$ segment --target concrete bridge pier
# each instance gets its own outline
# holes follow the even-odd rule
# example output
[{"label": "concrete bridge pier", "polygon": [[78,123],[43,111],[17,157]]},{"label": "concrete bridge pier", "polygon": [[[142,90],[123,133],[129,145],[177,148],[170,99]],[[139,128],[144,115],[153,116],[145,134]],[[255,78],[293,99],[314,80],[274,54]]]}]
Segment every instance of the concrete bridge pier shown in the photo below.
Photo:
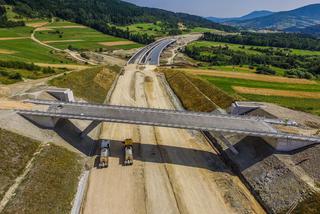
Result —
[{"label": "concrete bridge pier", "polygon": [[33,123],[42,128],[50,129],[54,129],[56,125],[59,120],[59,118],[53,117],[47,117],[43,116],[31,115],[23,114],[22,116],[24,117]]},{"label": "concrete bridge pier", "polygon": [[80,135],[81,138],[84,138],[85,137],[94,129],[102,122],[100,121],[92,121],[88,126],[86,129],[84,129]]}]

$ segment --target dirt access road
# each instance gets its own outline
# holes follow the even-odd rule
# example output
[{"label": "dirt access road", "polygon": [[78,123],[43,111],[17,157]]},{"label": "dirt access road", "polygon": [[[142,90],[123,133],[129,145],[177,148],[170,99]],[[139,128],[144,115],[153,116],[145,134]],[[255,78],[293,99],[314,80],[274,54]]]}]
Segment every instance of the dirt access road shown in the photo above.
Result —
[{"label": "dirt access road", "polygon": [[[83,213],[140,213],[220,213],[265,213],[262,209],[238,179],[224,165],[201,135],[184,130],[105,123],[101,129],[101,138],[113,140],[111,147],[111,157],[109,161],[109,168],[103,169],[91,169],[88,189],[83,208]],[[111,98],[111,104],[172,109],[174,108],[156,72],[153,70],[157,67],[149,66],[139,69],[134,65],[125,66],[125,72],[119,79]],[[134,146],[134,166],[123,167],[123,154],[121,141],[127,138],[132,138],[136,142]]]}]

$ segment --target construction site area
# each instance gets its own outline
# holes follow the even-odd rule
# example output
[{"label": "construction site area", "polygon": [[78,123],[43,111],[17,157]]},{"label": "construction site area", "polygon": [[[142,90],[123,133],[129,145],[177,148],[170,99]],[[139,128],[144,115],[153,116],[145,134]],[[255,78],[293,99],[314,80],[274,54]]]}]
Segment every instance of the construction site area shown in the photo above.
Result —
[{"label": "construction site area", "polygon": [[[189,90],[186,86],[181,89],[169,70],[163,71],[159,67],[170,68],[187,64],[180,51],[187,44],[199,38],[198,33],[162,39],[140,49],[125,63],[124,59],[113,57],[124,65],[116,68],[110,65],[111,57],[101,58],[93,57],[89,59],[97,64],[109,64],[89,70],[80,70],[44,79],[32,80],[8,86],[0,86],[0,128],[18,134],[34,141],[34,148],[29,155],[28,164],[13,176],[0,179],[0,213],[15,213],[25,200],[26,178],[33,172],[39,158],[50,148],[61,147],[66,150],[65,156],[72,169],[68,174],[70,180],[68,192],[69,208],[65,210],[57,209],[57,213],[117,213],[156,213],[287,213],[297,213],[312,204],[320,198],[319,185],[320,180],[319,151],[320,136],[319,135],[320,117],[278,106],[274,104],[253,102],[238,102],[217,90],[200,87],[195,79],[176,73],[181,81],[184,77],[188,85],[194,87],[199,98],[185,96],[183,92]],[[195,106],[202,106],[209,101],[210,111],[203,113],[196,112]],[[6,179],[16,180],[7,184]],[[54,197],[65,197],[56,193]],[[216,99],[224,101],[222,105]],[[61,202],[61,207],[67,206]],[[62,169],[68,171],[67,166]]]}]

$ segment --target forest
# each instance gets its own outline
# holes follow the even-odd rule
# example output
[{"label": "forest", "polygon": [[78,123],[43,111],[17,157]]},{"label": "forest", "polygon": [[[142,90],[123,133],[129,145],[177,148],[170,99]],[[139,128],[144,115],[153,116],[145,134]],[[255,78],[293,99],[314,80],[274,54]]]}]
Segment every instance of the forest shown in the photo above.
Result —
[{"label": "forest", "polygon": [[315,50],[320,51],[320,39],[317,38],[310,35],[301,34],[295,33],[262,33],[242,32],[241,34],[229,35],[219,35],[211,33],[205,33],[202,40],[218,42],[223,42],[237,44],[245,45],[264,46],[272,47],[287,48],[307,50]]},{"label": "forest", "polygon": [[[213,66],[236,65],[242,66],[243,65],[248,65],[251,67],[257,67],[257,73],[273,75],[277,73],[269,66],[285,69],[285,76],[311,79],[320,78],[320,61],[319,56],[307,55],[298,55],[290,53],[290,50],[270,47],[268,48],[250,47],[242,46],[239,51],[231,49],[228,45],[210,46],[209,47],[203,46],[199,46],[191,44],[186,47],[184,52],[190,57],[197,60],[208,63]],[[250,51],[257,52],[254,54]]]},{"label": "forest", "polygon": [[0,2],[14,6],[14,12],[24,16],[32,18],[55,17],[85,25],[93,28],[104,33],[132,40],[140,43],[147,44],[154,41],[154,37],[144,34],[130,34],[127,30],[119,29],[115,26],[123,26],[142,22],[153,23],[159,21],[167,24],[168,28],[167,31],[171,34],[181,33],[176,30],[179,22],[183,22],[186,27],[204,27],[227,31],[235,31],[236,29],[232,27],[214,23],[201,17],[182,13],[175,13],[159,9],[140,7],[133,4],[117,0],[32,0],[1,0]]},{"label": "forest", "polygon": [[9,21],[6,16],[6,11],[5,7],[4,7],[0,5],[0,26],[1,28],[12,27],[23,26],[26,24],[22,21]]}]

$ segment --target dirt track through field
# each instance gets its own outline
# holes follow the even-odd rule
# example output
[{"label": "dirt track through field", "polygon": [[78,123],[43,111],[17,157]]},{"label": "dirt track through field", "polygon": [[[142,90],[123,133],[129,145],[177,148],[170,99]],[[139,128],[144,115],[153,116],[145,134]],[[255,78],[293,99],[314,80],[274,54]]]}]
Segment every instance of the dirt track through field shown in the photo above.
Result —
[{"label": "dirt track through field", "polygon": [[47,31],[55,29],[75,29],[80,28],[78,29],[87,28],[86,26],[78,25],[72,25],[68,26],[68,25],[66,26],[48,26],[40,27],[35,30],[40,31]]},{"label": "dirt track through field", "polygon": [[[103,169],[92,169],[89,180],[89,186],[84,205],[83,213],[133,213],[153,213],[157,214],[178,213],[264,213],[262,209],[246,189],[242,186],[238,178],[225,168],[220,160],[212,150],[208,143],[199,135],[193,135],[189,131],[165,128],[157,128],[145,126],[139,126],[105,123],[102,125],[100,138],[113,140],[111,144],[111,157],[109,161],[109,168]],[[159,79],[154,71],[155,67],[147,65],[145,70],[139,70],[133,65],[128,65],[125,70],[124,75],[120,76],[111,98],[111,104],[172,109],[174,108]],[[134,150],[134,165],[127,167],[122,166],[123,160],[123,146],[120,141],[130,137],[135,141]],[[219,163],[223,165],[216,168]],[[223,181],[228,180],[227,184]]]},{"label": "dirt track through field", "polygon": [[16,52],[17,51],[8,50],[4,49],[0,49],[0,54],[15,54]]},{"label": "dirt track through field", "polygon": [[0,41],[17,40],[28,39],[31,37],[0,37]]},{"label": "dirt track through field", "polygon": [[292,97],[301,98],[320,99],[320,92],[312,92],[296,91],[290,90],[292,91],[286,90],[279,90],[263,88],[252,88],[246,87],[234,86],[232,87],[237,93],[244,94],[252,94],[256,95],[273,96]]},{"label": "dirt track through field", "polygon": [[48,22],[37,22],[35,23],[26,23],[26,27],[27,26],[35,28],[38,28],[44,26],[48,24]]},{"label": "dirt track through field", "polygon": [[110,47],[113,46],[127,45],[136,44],[135,42],[129,41],[116,41],[114,42],[100,42],[99,44]]},{"label": "dirt track through field", "polygon": [[80,42],[85,40],[52,40],[50,41],[41,41],[44,43],[49,44],[54,43],[58,43],[73,42]]},{"label": "dirt track through field", "polygon": [[253,80],[267,82],[285,83],[300,84],[317,84],[317,82],[312,80],[300,79],[295,79],[283,77],[266,75],[250,73],[229,72],[213,70],[190,69],[189,69],[177,69],[179,70],[189,72],[196,75],[203,75],[215,77],[222,77],[240,79]]}]

